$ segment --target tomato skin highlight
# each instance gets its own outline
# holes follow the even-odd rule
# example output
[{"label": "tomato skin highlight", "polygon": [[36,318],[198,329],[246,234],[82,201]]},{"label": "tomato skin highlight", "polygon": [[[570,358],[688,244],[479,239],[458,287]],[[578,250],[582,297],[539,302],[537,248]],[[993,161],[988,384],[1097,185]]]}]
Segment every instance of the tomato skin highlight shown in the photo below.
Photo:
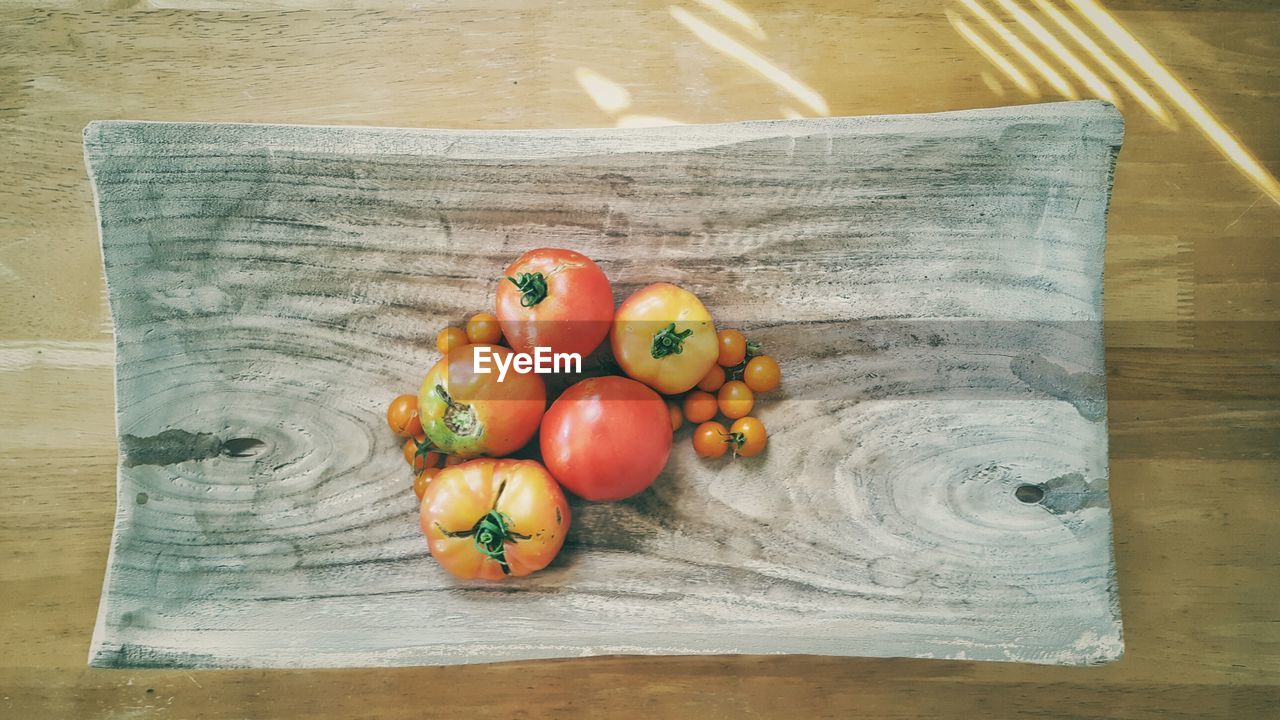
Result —
[{"label": "tomato skin highlight", "polygon": [[507,267],[496,291],[495,312],[509,345],[519,352],[533,353],[536,346],[547,347],[554,353],[577,353],[584,358],[596,349],[608,334],[614,315],[612,288],[604,272],[587,256],[569,249],[541,248],[527,252]]},{"label": "tomato skin highlight", "polygon": [[666,465],[672,444],[672,420],[666,404],[658,394],[640,382],[615,375],[582,380],[568,389],[552,405],[543,419],[540,442],[543,459],[551,473],[564,487],[583,499],[600,502],[620,500],[640,493],[651,485]]},{"label": "tomato skin highlight", "polygon": [[[546,567],[560,551],[570,526],[570,509],[561,488],[544,466],[535,461],[484,458],[441,469],[427,484],[420,507],[420,523],[432,555],[444,569],[459,579],[501,580],[513,576],[524,576]],[[500,555],[495,557],[478,544],[482,523],[493,511],[501,515],[501,533],[490,533],[494,540],[487,547]]]},{"label": "tomato skin highlight", "polygon": [[749,387],[743,381],[729,381],[724,384],[719,391],[717,397],[720,410],[725,416],[731,419],[737,419],[749,415],[754,405],[754,395]]},{"label": "tomato skin highlight", "polygon": [[689,390],[705,377],[715,363],[719,353],[714,325],[710,314],[695,294],[669,283],[656,283],[636,291],[617,308],[611,333],[611,344],[615,358],[628,376],[644,383],[665,395],[679,394]]},{"label": "tomato skin highlight", "polygon": [[713,421],[703,423],[694,430],[692,441],[695,452],[701,457],[712,459],[723,457],[729,449],[728,438],[728,433],[723,424]]},{"label": "tomato skin highlight", "polygon": [[770,356],[761,355],[753,358],[748,362],[743,372],[743,380],[753,392],[760,393],[772,391],[779,386],[781,372],[778,363]]},{"label": "tomato skin highlight", "polygon": [[439,473],[440,469],[435,467],[428,467],[417,473],[413,485],[414,492],[419,501],[422,499],[428,486],[435,475]]},{"label": "tomato skin highlight", "polygon": [[419,410],[425,434],[441,453],[469,458],[482,455],[499,456],[510,454],[526,444],[537,432],[546,404],[546,388],[541,376],[534,373],[518,373],[512,368],[501,382],[493,361],[487,374],[473,367],[475,348],[487,348],[492,356],[509,356],[514,352],[507,347],[488,345],[469,345],[456,349],[434,365],[424,379],[419,396]]},{"label": "tomato skin highlight", "polygon": [[403,437],[412,437],[422,433],[422,427],[419,415],[418,404],[418,396],[405,394],[398,396],[392,400],[387,409],[387,419],[388,425],[394,434]]}]

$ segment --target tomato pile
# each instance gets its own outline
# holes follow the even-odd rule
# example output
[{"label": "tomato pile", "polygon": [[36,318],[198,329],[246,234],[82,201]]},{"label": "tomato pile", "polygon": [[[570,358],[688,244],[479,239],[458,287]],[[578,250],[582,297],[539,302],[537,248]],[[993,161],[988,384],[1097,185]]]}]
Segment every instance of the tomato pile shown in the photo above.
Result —
[{"label": "tomato pile", "polygon": [[[653,484],[669,460],[674,434],[689,420],[694,452],[703,458],[754,457],[765,451],[768,435],[762,422],[751,415],[758,395],[779,387],[780,365],[737,330],[716,330],[711,314],[694,293],[669,283],[654,283],[635,292],[614,310],[612,287],[604,272],[588,257],[568,249],[531,250],[507,267],[496,291],[494,314],[478,312],[461,327],[442,328],[435,341],[442,358],[427,372],[418,393],[396,396],[387,407],[387,425],[404,440],[402,452],[415,477],[412,488],[420,501],[420,523],[433,557],[456,578],[493,580],[526,575],[546,567],[560,551],[570,526],[570,511],[563,488],[588,501],[607,502],[633,497]],[[548,390],[542,376],[522,360],[544,351],[588,357],[606,343],[621,374],[588,377],[568,387],[548,405]],[[477,364],[482,353],[509,372],[502,374]],[[507,456],[536,449],[542,460]]]}]

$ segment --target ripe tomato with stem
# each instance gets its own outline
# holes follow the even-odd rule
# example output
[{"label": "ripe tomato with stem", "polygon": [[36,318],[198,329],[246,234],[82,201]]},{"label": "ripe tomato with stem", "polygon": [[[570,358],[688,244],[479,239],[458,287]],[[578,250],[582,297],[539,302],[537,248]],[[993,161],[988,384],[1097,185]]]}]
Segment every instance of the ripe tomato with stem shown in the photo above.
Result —
[{"label": "ripe tomato with stem", "polygon": [[561,487],[543,465],[535,461],[485,458],[466,462],[439,470],[426,484],[420,508],[420,523],[432,555],[444,569],[459,579],[499,580],[513,576],[525,576],[546,567],[560,551],[570,526],[570,509]]}]

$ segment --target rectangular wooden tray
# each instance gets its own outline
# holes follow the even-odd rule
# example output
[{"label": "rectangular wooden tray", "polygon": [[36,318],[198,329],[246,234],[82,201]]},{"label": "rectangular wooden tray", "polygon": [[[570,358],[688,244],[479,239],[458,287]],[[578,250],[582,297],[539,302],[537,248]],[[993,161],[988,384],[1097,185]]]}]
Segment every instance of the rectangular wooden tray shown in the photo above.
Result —
[{"label": "rectangular wooden tray", "polygon": [[[1068,664],[1106,662],[1123,652],[1110,540],[1101,294],[1106,209],[1123,121],[1109,104],[1082,102],[916,116],[819,119],[633,130],[473,131],[121,122],[92,123],[85,133],[116,335],[118,426],[121,443],[116,527],[90,662],[100,666],[357,666],[458,663],[597,654],[792,653],[984,659]],[[723,326],[744,328],[783,363],[784,391],[760,404],[771,448],[755,461],[702,463],[681,434],[666,471],[649,492],[617,504],[576,504],[569,544],[551,568],[501,585],[457,583],[430,560],[418,527],[409,474],[382,416],[392,395],[413,390],[435,358],[434,333],[491,304],[493,288],[506,262],[538,245],[576,248],[595,258],[612,278],[619,299],[649,281],[673,281],[699,294]]]}]

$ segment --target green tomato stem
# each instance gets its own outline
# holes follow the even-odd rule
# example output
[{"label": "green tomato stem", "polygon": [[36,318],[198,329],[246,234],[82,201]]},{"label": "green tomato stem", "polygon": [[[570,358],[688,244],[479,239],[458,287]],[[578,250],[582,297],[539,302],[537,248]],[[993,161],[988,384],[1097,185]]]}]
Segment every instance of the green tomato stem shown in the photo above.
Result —
[{"label": "green tomato stem", "polygon": [[420,441],[415,438],[412,439],[415,444],[415,451],[414,456],[418,458],[424,458],[429,453],[436,449],[427,437]]},{"label": "green tomato stem", "polygon": [[506,279],[513,283],[521,292],[521,306],[527,308],[535,306],[546,298],[548,293],[548,286],[545,276],[540,272],[520,273],[514,277],[508,276]]},{"label": "green tomato stem", "polygon": [[511,528],[512,520],[496,507],[506,486],[504,481],[495,496],[493,508],[479,519],[469,530],[451,531],[436,523],[436,526],[444,536],[456,538],[471,537],[477,550],[499,564],[505,574],[510,574],[510,569],[505,557],[505,547],[508,542],[514,543],[523,540],[529,540],[531,536],[515,532]]},{"label": "green tomato stem", "polygon": [[746,442],[745,434],[740,432],[732,432],[726,434],[725,442],[730,446],[734,457],[737,458],[738,452]]},{"label": "green tomato stem", "polygon": [[669,355],[683,353],[683,343],[693,332],[692,328],[677,333],[674,321],[654,336],[651,348],[651,354],[654,359],[660,359]]}]

